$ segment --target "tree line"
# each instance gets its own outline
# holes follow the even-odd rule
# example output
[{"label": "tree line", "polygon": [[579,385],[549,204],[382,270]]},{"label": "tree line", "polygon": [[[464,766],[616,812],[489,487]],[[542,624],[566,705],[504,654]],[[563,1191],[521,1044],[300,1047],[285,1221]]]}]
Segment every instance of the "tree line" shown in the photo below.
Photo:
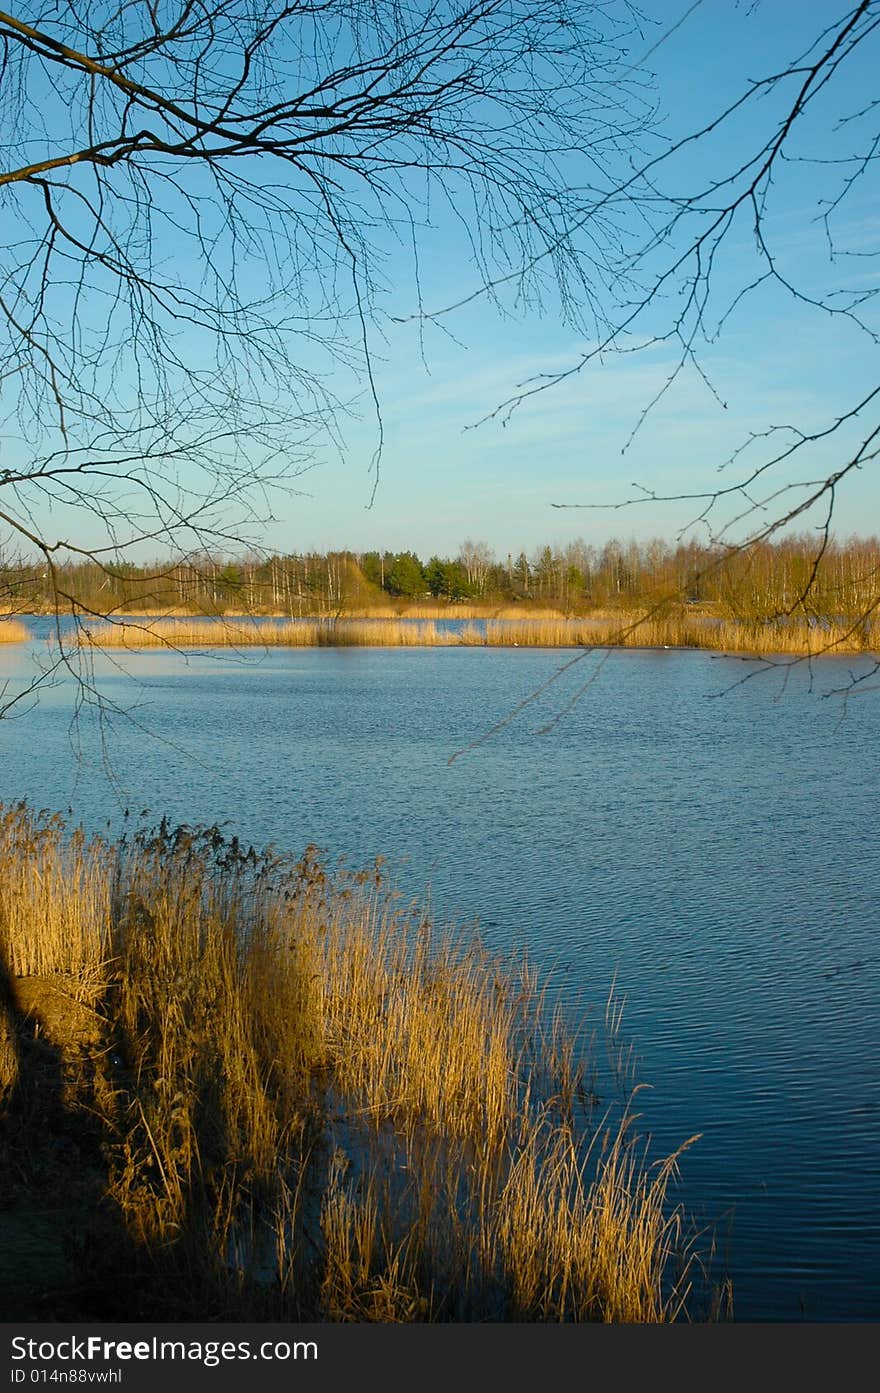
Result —
[{"label": "tree line", "polygon": [[75,557],[58,563],[52,577],[39,565],[0,557],[0,608],[21,612],[50,612],[57,606],[80,614],[169,609],[200,613],[249,612],[290,616],[328,615],[419,604],[552,607],[570,615],[607,607],[628,609],[670,603],[702,605],[732,616],[749,618],[789,613],[823,616],[859,614],[872,608],[880,574],[880,539],[829,540],[818,549],[814,535],[804,534],[734,550],[702,543],[610,539],[601,546],[581,540],[498,556],[486,543],[466,540],[454,556],[422,558],[413,550],[307,552],[231,558],[202,555],[184,562],[110,566]]}]

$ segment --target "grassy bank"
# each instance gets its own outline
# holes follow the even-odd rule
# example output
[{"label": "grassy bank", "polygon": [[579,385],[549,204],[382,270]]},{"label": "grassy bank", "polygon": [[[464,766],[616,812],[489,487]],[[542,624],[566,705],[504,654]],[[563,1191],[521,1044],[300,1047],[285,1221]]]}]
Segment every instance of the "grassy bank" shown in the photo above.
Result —
[{"label": "grassy bank", "polygon": [[209,830],[166,829],[113,844],[68,834],[60,821],[22,807],[0,810],[0,1088],[3,1115],[0,1279],[7,1318],[665,1321],[683,1313],[689,1268],[681,1265],[681,1214],[668,1203],[675,1158],[649,1166],[624,1117],[614,1125],[587,1085],[585,1057],[533,971],[521,960],[501,962],[468,937],[442,931],[387,890],[380,871],[331,876],[312,851],[298,861],[253,853]]},{"label": "grassy bank", "polygon": [[123,622],[83,629],[79,641],[99,648],[278,647],[350,646],[369,647],[443,647],[466,646],[562,648],[571,647],[631,647],[694,648],[741,654],[785,654],[801,656],[880,651],[880,631],[876,622],[865,621],[816,624],[794,618],[738,620],[677,609],[668,613],[604,611],[577,620],[561,617],[485,618],[479,624],[471,621],[452,629],[426,619],[357,619],[243,622],[235,618]]}]

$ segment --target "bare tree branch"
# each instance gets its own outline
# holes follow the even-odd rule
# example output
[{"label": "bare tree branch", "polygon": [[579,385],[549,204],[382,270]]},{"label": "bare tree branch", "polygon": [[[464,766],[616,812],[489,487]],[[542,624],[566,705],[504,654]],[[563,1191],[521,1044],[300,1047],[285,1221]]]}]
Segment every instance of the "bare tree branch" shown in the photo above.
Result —
[{"label": "bare tree branch", "polygon": [[603,291],[626,234],[621,216],[583,216],[594,195],[569,177],[575,151],[606,181],[642,136],[653,109],[627,51],[641,33],[635,9],[579,0],[304,0],[266,8],[244,0],[171,0],[167,3],[46,0],[22,15],[0,10],[0,205],[8,234],[0,254],[0,412],[5,434],[0,472],[0,519],[8,534],[46,560],[81,547],[84,521],[102,536],[87,553],[108,566],[145,545],[184,555],[229,541],[255,545],[281,489],[340,445],[343,420],[364,398],[377,424],[367,504],[378,483],[384,429],[372,358],[382,318],[382,266],[391,248],[413,247],[412,296],[418,304],[418,243],[435,195],[443,196],[469,238],[476,275],[497,300],[502,277],[522,305],[541,297],[547,262],[562,305],[573,320],[600,318]]}]

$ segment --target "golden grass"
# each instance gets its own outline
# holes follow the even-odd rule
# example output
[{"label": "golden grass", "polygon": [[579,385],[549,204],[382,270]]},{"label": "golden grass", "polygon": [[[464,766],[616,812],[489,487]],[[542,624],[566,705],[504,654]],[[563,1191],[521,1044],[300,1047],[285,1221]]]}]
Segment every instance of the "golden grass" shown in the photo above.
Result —
[{"label": "golden grass", "polygon": [[[396,612],[398,617],[408,619],[482,620],[487,619],[560,619],[564,616],[560,610],[550,607],[531,606],[527,603],[503,606],[484,603],[447,602],[432,604],[402,604]],[[369,617],[371,612],[367,611],[363,617]]]},{"label": "golden grass", "polygon": [[864,623],[810,625],[801,620],[743,621],[677,612],[666,615],[641,612],[608,611],[583,618],[551,621],[524,620],[519,623],[489,621],[482,629],[472,626],[463,631],[459,641],[473,646],[687,648],[748,654],[791,654],[807,656],[825,653],[865,652],[880,648],[880,630]]},{"label": "golden grass", "polygon": [[[815,655],[826,652],[861,652],[880,645],[880,634],[875,626],[837,624],[811,625],[801,619],[755,620],[719,619],[676,609],[669,613],[611,612],[581,620],[568,621],[559,627],[542,626],[532,627],[520,643],[545,643],[551,645],[694,648],[735,653]],[[489,642],[507,643],[510,637],[503,631],[488,635]]]},{"label": "golden grass", "polygon": [[183,605],[170,605],[158,607],[145,607],[138,609],[118,610],[114,611],[114,619],[120,619],[133,618],[138,619],[147,618],[176,618],[191,615],[192,611]]},{"label": "golden grass", "polygon": [[31,637],[29,630],[20,621],[0,614],[0,643],[15,643],[28,641]]},{"label": "golden grass", "polygon": [[549,607],[531,606],[522,604],[516,605],[502,606],[487,614],[484,611],[484,617],[496,620],[533,621],[561,621],[565,617],[561,611],[555,608]]},{"label": "golden grass", "polygon": [[381,647],[386,646],[444,646],[458,642],[455,636],[438,630],[434,624],[424,622],[408,623],[397,620],[306,620],[278,623],[258,621],[248,624],[227,620],[195,619],[143,624],[117,623],[81,630],[79,642],[98,647],[149,648],[227,647],[238,648],[251,646],[280,647],[351,646]]},{"label": "golden grass", "polygon": [[220,619],[167,620],[154,623],[112,623],[82,631],[79,641],[99,647],[150,648],[280,646],[443,647],[466,646],[513,647],[686,647],[733,653],[811,655],[876,651],[880,648],[880,633],[876,622],[810,624],[796,619],[742,621],[680,611],[661,613],[603,611],[581,619],[549,618],[495,618],[449,630],[425,619],[304,620],[279,623],[256,621],[250,624]]},{"label": "golden grass", "polygon": [[[346,608],[345,619],[362,620],[396,620],[402,617],[402,608],[390,605],[378,605],[367,607]],[[440,617],[431,614],[431,618]]]},{"label": "golden grass", "polygon": [[[125,1298],[130,1316],[210,1314],[222,1319],[660,1321],[680,1316],[687,1286],[674,1267],[681,1254],[681,1213],[668,1202],[675,1157],[653,1169],[632,1145],[625,1119],[608,1135],[582,1076],[587,1063],[560,1012],[547,1009],[546,988],[523,960],[500,961],[471,936],[436,929],[416,907],[404,905],[387,889],[378,866],[368,873],[330,875],[312,849],[300,861],[247,851],[212,830],[162,829],[112,845],[66,832],[61,822],[21,807],[0,811],[0,962],[12,984],[0,1060],[10,1112],[32,1060],[21,1042],[31,1021],[50,1023],[44,997],[53,982],[80,1000],[104,1032],[103,1045],[64,1069],[67,1127],[92,1127],[104,1160],[103,1185],[123,1234],[106,1251],[103,1284],[116,1292],[121,1266],[137,1275]],[[106,1248],[81,1231],[76,1239],[101,1259]],[[69,1187],[63,1161],[52,1185]],[[114,1309],[109,1295],[95,1315]]]}]

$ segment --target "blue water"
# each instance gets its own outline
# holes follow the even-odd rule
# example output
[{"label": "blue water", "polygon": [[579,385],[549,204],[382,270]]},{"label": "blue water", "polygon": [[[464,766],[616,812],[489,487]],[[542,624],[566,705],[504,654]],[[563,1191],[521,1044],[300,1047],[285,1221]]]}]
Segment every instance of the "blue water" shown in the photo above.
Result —
[{"label": "blue water", "polygon": [[[695,652],[632,651],[612,653],[582,697],[547,734],[537,734],[597,666],[589,657],[452,766],[449,757],[486,734],[572,655],[547,651],[456,649],[311,649],[188,656],[158,652],[97,660],[97,687],[136,719],[109,717],[102,729],[88,706],[71,726],[73,685],[68,677],[20,719],[0,722],[0,799],[72,811],[91,827],[121,828],[123,810],[190,822],[224,823],[244,841],[298,850],[312,842],[356,866],[385,855],[406,894],[429,894],[437,916],[478,921],[490,946],[525,948],[554,971],[568,1001],[582,1001],[598,1025],[611,984],[626,1000],[623,1029],[637,1050],[641,1121],[658,1156],[701,1133],[682,1158],[679,1197],[698,1222],[715,1231],[719,1262],[733,1281],[735,1317],[744,1320],[880,1320],[880,944],[880,857],[876,832],[880,692],[841,701],[821,693],[846,683],[855,660],[826,660],[804,669],[742,681],[754,666]],[[23,676],[37,645],[0,648],[0,683]]]}]

